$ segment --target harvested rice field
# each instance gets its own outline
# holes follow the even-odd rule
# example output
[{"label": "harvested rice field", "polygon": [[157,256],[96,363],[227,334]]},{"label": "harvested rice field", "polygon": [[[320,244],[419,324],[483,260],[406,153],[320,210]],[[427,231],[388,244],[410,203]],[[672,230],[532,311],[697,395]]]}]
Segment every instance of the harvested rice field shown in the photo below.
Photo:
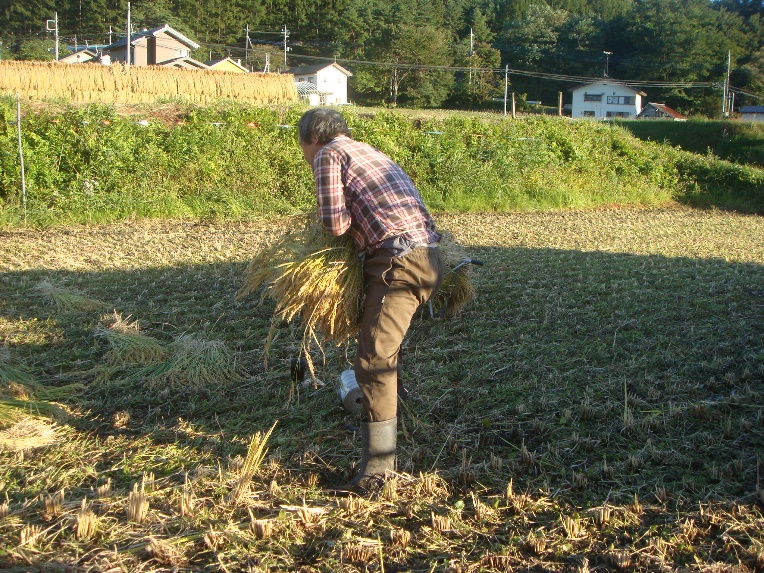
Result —
[{"label": "harvested rice field", "polygon": [[523,214],[440,215],[435,218],[467,255],[486,263],[469,271],[478,296],[454,318],[431,319],[426,308],[416,317],[404,349],[404,371],[411,396],[400,407],[398,475],[365,498],[339,498],[323,490],[351,478],[360,450],[356,418],[342,410],[336,391],[338,376],[352,361],[353,343],[313,352],[317,378],[293,385],[289,367],[303,340],[298,325],[276,324],[267,365],[263,352],[274,309],[272,300],[253,294],[237,300],[247,264],[292,225],[293,219],[266,219],[243,222],[133,221],[107,226],[0,232],[0,571],[132,572],[399,571],[763,571],[764,559],[764,217],[669,207]]}]

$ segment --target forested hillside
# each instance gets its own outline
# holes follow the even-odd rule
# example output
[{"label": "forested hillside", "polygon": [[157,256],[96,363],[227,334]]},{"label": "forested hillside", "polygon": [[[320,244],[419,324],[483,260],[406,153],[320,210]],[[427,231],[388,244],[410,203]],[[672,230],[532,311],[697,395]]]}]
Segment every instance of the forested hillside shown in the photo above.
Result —
[{"label": "forested hillside", "polygon": [[[168,23],[203,45],[195,56],[201,60],[228,55],[245,60],[252,67],[262,67],[265,51],[271,52],[272,69],[283,65],[283,26],[289,30],[289,66],[320,62],[307,57],[337,58],[354,72],[351,97],[361,103],[395,103],[414,106],[486,107],[493,98],[504,94],[504,66],[510,67],[510,88],[521,100],[533,100],[556,105],[558,92],[565,92],[583,77],[612,77],[638,83],[652,101],[665,102],[681,112],[719,117],[728,51],[735,106],[764,103],[764,4],[759,0],[640,0],[396,0],[230,0],[138,0],[132,3],[134,30]],[[125,32],[126,0],[42,0],[38,2],[1,2],[0,13],[3,58],[49,59],[52,34],[45,31],[45,21],[58,12],[61,41],[64,45],[103,44]],[[436,70],[404,66],[411,65],[463,68]],[[372,65],[359,62],[380,62],[397,65]]]}]

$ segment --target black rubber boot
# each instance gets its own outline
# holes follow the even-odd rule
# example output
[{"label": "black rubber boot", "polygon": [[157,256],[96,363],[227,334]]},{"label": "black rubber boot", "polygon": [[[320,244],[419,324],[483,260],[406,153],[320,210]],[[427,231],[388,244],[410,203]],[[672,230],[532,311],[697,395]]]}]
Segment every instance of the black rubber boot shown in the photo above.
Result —
[{"label": "black rubber boot", "polygon": [[397,430],[397,417],[381,422],[361,422],[362,456],[360,470],[356,477],[340,489],[350,491],[362,491],[367,489],[374,481],[383,479],[387,471],[395,471]]}]

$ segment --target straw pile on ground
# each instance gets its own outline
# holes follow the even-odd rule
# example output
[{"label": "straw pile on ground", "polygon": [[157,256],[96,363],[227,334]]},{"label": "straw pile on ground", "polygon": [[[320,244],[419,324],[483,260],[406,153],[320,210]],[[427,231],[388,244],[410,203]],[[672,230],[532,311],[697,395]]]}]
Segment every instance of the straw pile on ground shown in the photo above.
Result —
[{"label": "straw pile on ground", "polygon": [[[250,263],[245,271],[244,282],[236,297],[241,298],[264,287],[260,302],[269,296],[276,303],[271,327],[265,345],[266,363],[274,335],[281,321],[291,322],[299,317],[301,321],[302,337],[301,350],[310,363],[309,347],[314,343],[322,348],[324,342],[330,341],[340,345],[356,335],[360,324],[363,300],[363,277],[362,266],[354,244],[349,235],[334,237],[327,234],[316,218],[307,218],[304,225],[286,234],[281,240],[258,254]],[[454,273],[448,273],[435,300],[436,305],[445,309],[441,316],[451,316],[463,308],[476,294],[466,268]],[[440,245],[448,269],[456,265],[451,262],[459,252],[458,247],[446,239]]]},{"label": "straw pile on ground", "polygon": [[95,336],[108,342],[110,349],[104,354],[105,364],[97,369],[98,382],[111,381],[121,381],[125,383],[144,382],[149,388],[160,389],[169,387],[182,388],[221,386],[227,382],[238,378],[239,373],[235,357],[222,341],[207,338],[204,334],[181,334],[167,345],[141,332],[137,321],[130,322],[129,317],[123,318],[118,312],[103,317],[104,324],[96,325]]}]

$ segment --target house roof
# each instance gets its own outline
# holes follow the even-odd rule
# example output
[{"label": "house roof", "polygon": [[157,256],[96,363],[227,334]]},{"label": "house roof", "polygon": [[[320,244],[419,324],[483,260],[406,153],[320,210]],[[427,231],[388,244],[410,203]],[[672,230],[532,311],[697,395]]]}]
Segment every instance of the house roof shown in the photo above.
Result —
[{"label": "house roof", "polygon": [[301,75],[315,74],[316,73],[327,68],[334,67],[347,76],[352,76],[353,74],[349,71],[335,62],[328,64],[321,64],[301,66],[295,67],[288,70],[288,73],[291,73],[296,76]]},{"label": "house roof", "polygon": [[60,58],[59,61],[63,63],[69,63],[86,62],[98,58],[98,54],[95,52],[87,48],[84,48]]},{"label": "house roof", "polygon": [[166,67],[175,67],[189,69],[187,68],[206,69],[210,69],[207,65],[190,57],[180,57],[161,62],[159,65]]},{"label": "house roof", "polygon": [[639,95],[644,96],[648,95],[646,93],[638,89],[631,86],[624,82],[618,81],[603,80],[579,85],[569,89],[569,91],[573,92],[578,90],[595,86],[600,86],[606,89],[609,87],[619,87],[628,89],[634,92]]},{"label": "house roof", "polygon": [[[193,50],[199,49],[200,45],[194,42],[170,26],[166,24],[165,25],[149,30],[144,30],[131,34],[131,44],[134,44],[144,38],[151,36],[156,36],[162,33],[165,33]],[[127,39],[123,38],[107,46],[105,49],[117,48],[126,45]]]},{"label": "house roof", "polygon": [[228,57],[222,59],[206,61],[205,63],[208,67],[213,69],[227,62],[237,67],[245,72],[249,72],[249,70],[238,62]]},{"label": "house roof", "polygon": [[740,113],[764,113],[764,106],[743,106],[739,109]]},{"label": "house roof", "polygon": [[674,110],[665,104],[661,103],[648,102],[648,103],[645,107],[640,114],[641,115],[647,107],[651,106],[675,119],[686,119],[686,116]]}]

